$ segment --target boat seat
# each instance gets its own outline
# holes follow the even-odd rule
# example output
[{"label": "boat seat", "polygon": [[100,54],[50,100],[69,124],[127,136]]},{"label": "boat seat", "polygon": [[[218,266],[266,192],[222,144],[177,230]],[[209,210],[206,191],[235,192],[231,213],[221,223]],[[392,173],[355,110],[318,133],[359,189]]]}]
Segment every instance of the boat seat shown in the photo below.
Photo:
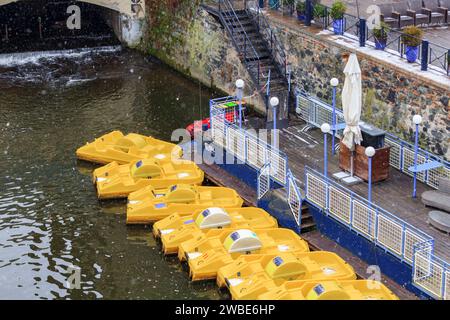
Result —
[{"label": "boat seat", "polygon": [[212,192],[210,191],[203,191],[205,192],[201,192],[199,196],[200,196],[200,200],[202,201],[206,201],[211,200],[213,199],[212,194]]},{"label": "boat seat", "polygon": [[433,207],[450,213],[450,179],[445,178],[440,176],[439,181],[439,186],[438,190],[434,191],[425,191],[422,195],[422,202],[427,206]]},{"label": "boat seat", "polygon": [[447,233],[450,233],[450,214],[445,212],[434,210],[429,212],[428,219],[428,223],[437,229]]},{"label": "boat seat", "polygon": [[162,166],[163,170],[166,175],[169,174],[173,174],[175,170],[172,164],[172,163],[169,162],[163,165]]},{"label": "boat seat", "polygon": [[443,210],[447,212],[450,212],[450,194],[445,193],[438,191],[427,191],[422,194],[422,203],[426,205],[427,206]]}]

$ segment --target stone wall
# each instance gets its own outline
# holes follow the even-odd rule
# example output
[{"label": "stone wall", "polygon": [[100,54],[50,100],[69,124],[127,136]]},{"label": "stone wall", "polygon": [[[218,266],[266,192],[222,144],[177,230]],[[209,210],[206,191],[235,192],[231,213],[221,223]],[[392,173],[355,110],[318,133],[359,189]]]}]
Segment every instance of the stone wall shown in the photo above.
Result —
[{"label": "stone wall", "polygon": [[218,89],[228,94],[235,94],[235,81],[241,77],[246,83],[245,93],[248,97],[246,100],[261,112],[265,111],[264,103],[260,96],[256,93],[249,74],[240,60],[237,52],[223,27],[215,18],[200,7],[200,0],[147,0],[148,28],[143,50],[150,53],[174,68],[192,78],[197,79],[207,86]]},{"label": "stone wall", "polygon": [[[450,159],[449,139],[450,125],[449,101],[450,97],[450,79],[441,82],[432,72],[419,73],[398,58],[382,58],[372,54],[373,49],[361,50],[354,48],[344,39],[339,39],[317,28],[306,28],[293,19],[268,15],[276,35],[284,47],[293,70],[293,80],[295,84],[324,100],[331,101],[331,89],[328,81],[333,77],[339,78],[341,89],[343,81],[344,56],[352,52],[356,52],[362,69],[364,109],[362,115],[363,119],[399,136],[408,141],[413,141],[413,132],[412,115],[419,113],[424,119],[420,137],[421,147]],[[144,50],[152,54],[176,69],[208,86],[217,88],[229,94],[234,94],[234,81],[238,78],[243,78],[247,85],[245,93],[254,97],[248,101],[264,113],[264,103],[255,90],[248,73],[242,64],[229,38],[219,22],[199,6],[200,0],[147,0],[148,27]]]},{"label": "stone wall", "polygon": [[370,47],[360,50],[348,40],[313,27],[304,27],[294,19],[272,15],[269,19],[275,32],[286,51],[293,70],[293,78],[297,85],[324,100],[331,101],[331,89],[328,81],[335,76],[339,79],[341,90],[344,80],[343,69],[345,65],[344,56],[356,51],[361,66],[363,85],[363,104],[362,119],[376,125],[408,141],[413,143],[414,127],[412,117],[416,114],[421,114],[424,120],[420,130],[420,142],[422,147],[450,160],[450,150],[449,146],[450,138],[450,79],[445,76],[439,76],[432,72],[420,72],[420,66],[412,66],[396,57],[383,56]]}]

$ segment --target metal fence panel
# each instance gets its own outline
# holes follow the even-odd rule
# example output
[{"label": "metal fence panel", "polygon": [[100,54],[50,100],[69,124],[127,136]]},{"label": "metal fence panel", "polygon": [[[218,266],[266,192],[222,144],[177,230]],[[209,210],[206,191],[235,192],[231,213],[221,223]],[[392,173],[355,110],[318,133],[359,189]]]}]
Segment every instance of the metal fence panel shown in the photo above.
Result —
[{"label": "metal fence panel", "polygon": [[443,286],[445,281],[443,281],[445,272],[443,266],[439,263],[434,260],[432,255],[426,250],[420,250],[422,251],[417,251],[414,258],[415,262],[414,269],[414,282],[417,286],[421,287],[435,296],[439,298],[445,298],[444,292],[445,290]]},{"label": "metal fence panel", "polygon": [[270,189],[270,164],[265,164],[261,169],[258,174],[257,185],[257,191],[258,199],[260,199],[264,197]]},{"label": "metal fence panel", "polygon": [[438,189],[439,185],[439,178],[442,177],[449,179],[450,179],[450,168],[444,167],[439,167],[441,168],[436,168],[428,171],[427,174],[427,184],[436,189]]},{"label": "metal fence panel", "polygon": [[291,211],[296,222],[300,227],[301,223],[301,210],[302,200],[300,190],[297,185],[295,179],[292,175],[288,175],[288,201]]},{"label": "metal fence panel", "polygon": [[390,165],[399,170],[403,169],[401,165],[402,161],[401,150],[402,149],[401,145],[386,137],[385,140],[386,145],[387,145],[391,147],[390,152],[390,157],[389,162],[390,160]]},{"label": "metal fence panel", "polygon": [[227,131],[227,145],[228,151],[242,161],[245,162],[246,158],[246,141],[246,137],[243,131],[238,128],[233,128],[232,126],[228,126]]},{"label": "metal fence panel", "polygon": [[[414,165],[414,151],[407,148],[403,148],[403,172],[411,176],[413,176],[412,172],[408,170],[409,167]],[[417,179],[423,182],[425,181],[425,172],[421,172],[417,173]],[[426,162],[426,158],[422,155],[418,155],[417,162],[418,165]]]},{"label": "metal fence panel", "polygon": [[378,217],[377,231],[377,238],[378,242],[385,246],[385,247],[389,249],[400,256],[402,255],[402,241],[403,227],[386,216],[380,214]]},{"label": "metal fence panel", "polygon": [[327,190],[328,188],[326,183],[321,179],[307,172],[307,199],[324,209],[327,209]]},{"label": "metal fence panel", "polygon": [[247,135],[246,144],[247,142],[247,162],[252,166],[257,169],[259,169],[263,167],[267,162],[267,150],[265,146],[265,145],[259,143],[259,139],[251,135]]},{"label": "metal fence panel", "polygon": [[376,227],[375,223],[376,219],[376,211],[370,208],[366,205],[359,201],[355,200],[354,199],[353,203],[352,216],[352,226],[358,231],[366,235],[371,239],[375,239],[375,231]]},{"label": "metal fence panel", "polygon": [[414,247],[417,243],[421,243],[427,240],[415,233],[408,229],[406,229],[405,232],[405,240],[403,252],[405,253],[403,255],[406,260],[412,263],[413,261]]},{"label": "metal fence panel", "polygon": [[268,155],[269,157],[268,161],[269,161],[271,165],[271,169],[270,173],[274,180],[275,180],[283,185],[286,185],[287,173],[287,160],[286,156],[281,153],[277,150],[273,150],[272,148],[268,148]]},{"label": "metal fence panel", "polygon": [[334,216],[345,223],[350,224],[351,201],[351,197],[347,194],[343,192],[332,186],[329,186],[329,212]]}]

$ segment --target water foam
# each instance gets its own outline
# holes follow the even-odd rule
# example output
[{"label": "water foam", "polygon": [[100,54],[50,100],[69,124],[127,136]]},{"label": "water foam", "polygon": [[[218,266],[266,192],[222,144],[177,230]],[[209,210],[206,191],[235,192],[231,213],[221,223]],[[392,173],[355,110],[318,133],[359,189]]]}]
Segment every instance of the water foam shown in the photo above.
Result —
[{"label": "water foam", "polygon": [[103,53],[120,52],[123,48],[119,45],[115,46],[108,46],[89,48],[84,48],[64,50],[45,51],[29,52],[16,53],[0,54],[0,66],[10,67],[28,64],[33,64],[38,65],[43,60],[49,60],[57,58],[67,58],[74,59],[78,58],[94,53]]}]

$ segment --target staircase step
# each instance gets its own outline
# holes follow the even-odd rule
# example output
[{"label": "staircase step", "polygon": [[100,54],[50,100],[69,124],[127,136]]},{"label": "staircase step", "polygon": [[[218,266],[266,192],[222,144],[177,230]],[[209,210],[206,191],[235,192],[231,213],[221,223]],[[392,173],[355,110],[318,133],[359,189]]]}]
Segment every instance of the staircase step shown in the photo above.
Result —
[{"label": "staircase step", "polygon": [[316,228],[316,224],[315,223],[311,223],[303,224],[302,222],[301,226],[302,230],[301,233],[309,232],[315,229]]}]

